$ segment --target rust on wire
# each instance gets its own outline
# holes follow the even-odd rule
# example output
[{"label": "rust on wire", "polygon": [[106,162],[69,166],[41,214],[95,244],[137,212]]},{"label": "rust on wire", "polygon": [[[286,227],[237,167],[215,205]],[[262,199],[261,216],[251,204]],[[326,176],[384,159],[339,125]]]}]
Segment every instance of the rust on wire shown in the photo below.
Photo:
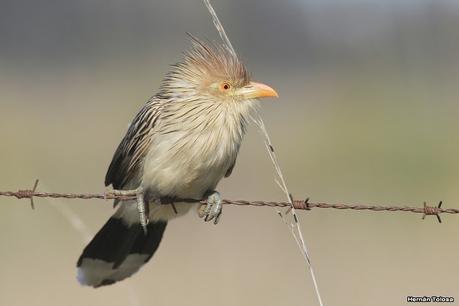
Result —
[{"label": "rust on wire", "polygon": [[15,196],[17,199],[28,198],[30,199],[30,204],[32,209],[35,209],[34,200],[33,201],[33,196],[35,196],[39,181],[40,180],[36,179],[34,185],[32,189],[21,190],[17,190],[19,191],[15,193],[11,192],[6,192],[5,196]]},{"label": "rust on wire", "polygon": [[[363,211],[380,212],[402,212],[419,213],[423,214],[422,219],[430,215],[435,215],[441,224],[440,214],[459,214],[459,209],[448,209],[442,208],[442,201],[436,206],[429,206],[425,201],[423,207],[397,206],[368,205],[356,204],[349,204],[337,203],[333,204],[321,202],[311,202],[308,197],[306,200],[293,200],[293,208],[301,210],[310,210],[314,208]],[[41,192],[37,191],[38,181],[36,179],[33,189],[19,190],[15,192],[11,191],[0,191],[0,196],[11,197],[15,197],[19,199],[27,198],[31,200],[31,207],[34,208],[33,197],[53,198],[80,199],[101,199],[110,200],[114,199],[123,200],[136,200],[136,190],[131,191],[123,191],[121,195],[117,190],[109,190],[104,193],[57,193]],[[292,205],[288,202],[262,201],[230,200],[223,200],[222,203],[227,205],[250,206],[284,207],[288,208]],[[206,200],[188,199],[173,199],[178,202],[198,202],[205,204]]]},{"label": "rust on wire", "polygon": [[434,215],[436,216],[439,223],[442,223],[442,221],[439,214],[443,211],[441,211],[442,201],[440,201],[437,207],[428,206],[426,202],[424,202],[424,212],[422,218],[422,219],[426,219],[424,218],[429,215]]}]

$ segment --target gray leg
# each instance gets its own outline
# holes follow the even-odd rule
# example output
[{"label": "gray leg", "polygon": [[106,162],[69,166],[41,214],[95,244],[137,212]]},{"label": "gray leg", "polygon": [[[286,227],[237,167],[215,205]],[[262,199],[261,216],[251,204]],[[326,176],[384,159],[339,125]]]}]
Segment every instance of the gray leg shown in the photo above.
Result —
[{"label": "gray leg", "polygon": [[202,205],[199,210],[199,216],[205,219],[203,220],[207,222],[213,220],[214,220],[214,224],[217,224],[222,213],[222,199],[219,192],[215,191],[212,191],[207,198],[207,203],[206,205]]},{"label": "gray leg", "polygon": [[145,235],[146,233],[147,235],[147,226],[149,222],[146,212],[146,207],[144,199],[144,195],[143,191],[140,186],[139,190],[140,188],[141,190],[137,193],[136,198],[137,196],[137,209],[139,213],[140,221],[140,225],[141,225]]},{"label": "gray leg", "polygon": [[147,226],[149,222],[147,215],[147,209],[144,198],[144,191],[142,187],[140,187],[134,190],[112,190],[107,193],[110,193],[115,195],[126,196],[132,196],[134,192],[135,193],[137,202],[137,209],[139,213],[139,221],[145,234],[147,234]]}]

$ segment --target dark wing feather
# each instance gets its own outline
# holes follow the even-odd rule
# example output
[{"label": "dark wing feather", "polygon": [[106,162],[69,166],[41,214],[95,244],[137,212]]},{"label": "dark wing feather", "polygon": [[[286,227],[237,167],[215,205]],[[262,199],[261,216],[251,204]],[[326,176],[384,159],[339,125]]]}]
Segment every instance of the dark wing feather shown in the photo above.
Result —
[{"label": "dark wing feather", "polygon": [[231,175],[236,163],[236,159],[233,163],[228,169],[225,175],[225,178],[230,176]]},{"label": "dark wing feather", "polygon": [[160,113],[160,109],[162,104],[160,99],[152,98],[145,105],[136,116],[130,125],[126,134],[115,152],[111,163],[106,174],[105,181],[106,186],[111,184],[114,189],[121,189],[131,180],[136,178],[142,161],[146,154],[151,143],[152,129],[155,125]]}]

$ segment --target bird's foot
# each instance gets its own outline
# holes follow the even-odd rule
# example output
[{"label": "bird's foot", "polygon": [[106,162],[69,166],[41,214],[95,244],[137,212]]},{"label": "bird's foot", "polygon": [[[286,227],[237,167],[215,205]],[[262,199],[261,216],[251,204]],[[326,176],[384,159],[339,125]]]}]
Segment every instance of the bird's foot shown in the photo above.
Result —
[{"label": "bird's foot", "polygon": [[214,220],[214,224],[218,224],[220,217],[222,213],[222,199],[219,192],[215,191],[213,191],[207,198],[207,204],[204,204],[199,207],[199,209],[198,213],[200,218],[204,218],[204,221],[207,222],[213,220]]},{"label": "bird's foot", "polygon": [[139,215],[139,221],[145,234],[147,234],[147,226],[149,222],[147,215],[148,215],[148,209],[149,207],[145,204],[144,195],[144,191],[142,187],[138,187],[137,189],[133,190],[111,190],[107,191],[104,195],[104,199],[108,195],[123,196],[121,197],[126,196],[126,197],[135,195],[136,196],[137,208]]},{"label": "bird's foot", "polygon": [[144,192],[142,187],[139,187],[136,191],[137,204],[137,208],[139,215],[139,221],[145,235],[147,234],[147,226],[149,222],[149,220],[147,216],[148,214],[148,207],[145,202],[144,196]]}]

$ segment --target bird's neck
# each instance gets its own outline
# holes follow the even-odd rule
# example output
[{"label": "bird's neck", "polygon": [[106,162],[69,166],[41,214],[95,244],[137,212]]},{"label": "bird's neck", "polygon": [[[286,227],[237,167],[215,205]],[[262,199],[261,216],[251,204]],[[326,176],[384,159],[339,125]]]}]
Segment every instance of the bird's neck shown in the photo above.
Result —
[{"label": "bird's neck", "polygon": [[199,133],[205,134],[210,133],[225,134],[229,134],[231,141],[240,141],[245,133],[246,127],[251,109],[256,105],[256,101],[239,101],[235,102],[231,101],[217,102],[210,100],[203,99],[194,101],[190,100],[186,101],[176,101],[168,103],[163,109],[162,120],[162,133],[166,133],[179,130],[183,132],[187,132],[192,134]]}]

